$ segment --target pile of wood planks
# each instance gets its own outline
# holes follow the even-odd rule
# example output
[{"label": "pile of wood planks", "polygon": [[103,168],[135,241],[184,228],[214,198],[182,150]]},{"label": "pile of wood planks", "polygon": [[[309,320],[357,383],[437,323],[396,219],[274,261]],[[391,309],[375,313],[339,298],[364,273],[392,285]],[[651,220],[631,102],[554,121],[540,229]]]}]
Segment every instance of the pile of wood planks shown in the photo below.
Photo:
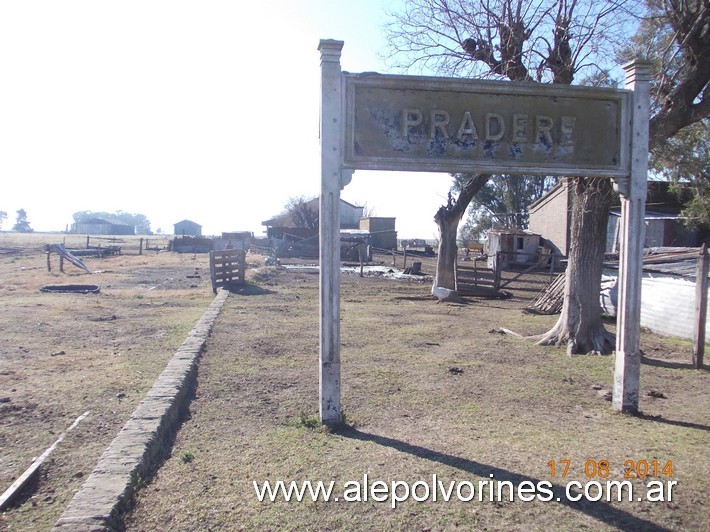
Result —
[{"label": "pile of wood planks", "polygon": [[564,300],[565,274],[564,272],[556,276],[554,280],[544,289],[540,292],[526,308],[526,310],[532,312],[540,314],[555,314],[560,312],[562,308]]}]

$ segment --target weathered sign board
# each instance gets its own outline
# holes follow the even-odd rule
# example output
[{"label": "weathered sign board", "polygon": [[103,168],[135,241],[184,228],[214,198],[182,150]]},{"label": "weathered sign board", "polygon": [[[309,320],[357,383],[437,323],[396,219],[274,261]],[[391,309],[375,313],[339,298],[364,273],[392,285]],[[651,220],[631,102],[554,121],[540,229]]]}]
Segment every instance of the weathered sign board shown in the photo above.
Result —
[{"label": "weathered sign board", "polygon": [[321,40],[319,47],[321,54],[321,101],[320,290],[320,413],[323,423],[340,423],[340,322],[339,201],[341,188],[349,182],[354,169],[611,177],[622,198],[622,224],[624,228],[620,257],[616,356],[612,405],[617,410],[635,412],[638,406],[640,361],[640,298],[647,169],[650,65],[636,61],[623,66],[627,73],[626,90],[600,89],[556,85],[342,72],[339,64],[343,41]]},{"label": "weathered sign board", "polygon": [[484,172],[618,177],[628,175],[629,158],[628,147],[628,92],[590,88],[475,80],[369,74],[344,74],[346,111],[344,166],[357,169],[462,172],[480,171]]}]

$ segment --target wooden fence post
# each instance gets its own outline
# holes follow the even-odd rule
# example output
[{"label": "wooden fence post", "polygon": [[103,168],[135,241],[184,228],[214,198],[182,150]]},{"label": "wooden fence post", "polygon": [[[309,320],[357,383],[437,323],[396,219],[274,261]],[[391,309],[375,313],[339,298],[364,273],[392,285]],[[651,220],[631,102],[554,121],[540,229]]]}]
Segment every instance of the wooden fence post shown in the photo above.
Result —
[{"label": "wooden fence post", "polygon": [[358,243],[358,253],[360,269],[360,272],[359,276],[363,278],[364,272],[364,244],[360,243],[359,245]]},{"label": "wooden fence post", "polygon": [[501,281],[501,272],[502,268],[501,261],[501,251],[496,252],[494,277],[494,288],[496,291],[499,290]]},{"label": "wooden fence post", "polygon": [[709,259],[707,245],[703,244],[697,263],[696,272],[695,326],[694,334],[693,363],[694,367],[699,369],[703,367],[703,362],[705,346],[705,334],[707,314],[708,269],[709,263]]}]

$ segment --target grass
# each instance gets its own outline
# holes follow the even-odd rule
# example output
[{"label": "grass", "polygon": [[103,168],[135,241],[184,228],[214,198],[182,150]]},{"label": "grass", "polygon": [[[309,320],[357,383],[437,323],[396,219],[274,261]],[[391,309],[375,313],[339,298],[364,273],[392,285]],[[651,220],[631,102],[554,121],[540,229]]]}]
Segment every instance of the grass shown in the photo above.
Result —
[{"label": "grass", "polygon": [[[88,410],[90,414],[60,444],[43,467],[35,489],[22,495],[16,504],[0,515],[0,530],[49,530],[93,468],[95,464],[214,297],[211,290],[207,257],[167,253],[138,255],[129,253],[103,259],[85,257],[84,261],[95,274],[88,274],[70,265],[65,265],[65,273],[60,273],[55,263],[51,272],[47,271],[43,243],[55,243],[65,235],[0,235],[0,281],[0,328],[3,332],[3,342],[0,346],[0,396],[8,401],[0,403],[0,490],[4,491],[79,415]],[[100,294],[46,294],[38,291],[43,284],[85,284],[99,284]],[[197,267],[202,273],[203,279],[186,279]]]},{"label": "grass", "polygon": [[[595,356],[568,357],[563,349],[539,347],[518,338],[490,332],[499,326],[531,333],[547,331],[556,318],[523,314],[524,300],[472,299],[465,305],[439,304],[427,298],[428,284],[342,276],[342,406],[348,417],[344,427],[325,431],[318,426],[318,277],[274,268],[257,273],[258,289],[230,296],[217,322],[200,365],[195,399],[174,448],[193,450],[199,458],[185,465],[176,452],[139,494],[134,511],[125,517],[128,529],[271,529],[338,530],[549,529],[595,528],[600,530],[707,529],[708,477],[699,472],[710,470],[707,448],[709,426],[708,372],[690,369],[687,345],[647,333],[642,334],[642,349],[655,362],[642,365],[641,417],[616,414],[602,395],[612,385],[613,357]],[[430,481],[433,475],[446,482],[509,481],[513,484],[551,482],[557,497],[569,479],[585,480],[584,465],[608,460],[612,479],[623,479],[625,461],[672,462],[677,483],[672,502],[569,503],[553,501],[515,502],[406,501],[395,505],[371,500],[358,502],[258,502],[253,481],[334,481],[341,496],[345,483],[356,480]],[[570,477],[552,477],[549,462],[571,461]],[[630,480],[639,494],[645,492],[643,479]],[[666,399],[646,395],[651,389],[662,392]]]}]

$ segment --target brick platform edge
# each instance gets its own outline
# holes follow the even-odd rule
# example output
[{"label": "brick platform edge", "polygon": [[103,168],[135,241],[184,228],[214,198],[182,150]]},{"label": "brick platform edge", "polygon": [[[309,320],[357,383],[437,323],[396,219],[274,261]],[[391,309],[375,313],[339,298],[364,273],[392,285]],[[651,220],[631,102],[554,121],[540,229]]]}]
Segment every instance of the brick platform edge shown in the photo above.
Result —
[{"label": "brick platform edge", "polygon": [[121,528],[120,515],[131,501],[138,483],[149,475],[166,450],[179,422],[188,400],[189,391],[195,380],[198,361],[215,322],[229,294],[228,290],[220,290],[210,305],[189,334],[121,430],[103,454],[89,477],[72,499],[53,529],[57,532],[115,530]]}]

